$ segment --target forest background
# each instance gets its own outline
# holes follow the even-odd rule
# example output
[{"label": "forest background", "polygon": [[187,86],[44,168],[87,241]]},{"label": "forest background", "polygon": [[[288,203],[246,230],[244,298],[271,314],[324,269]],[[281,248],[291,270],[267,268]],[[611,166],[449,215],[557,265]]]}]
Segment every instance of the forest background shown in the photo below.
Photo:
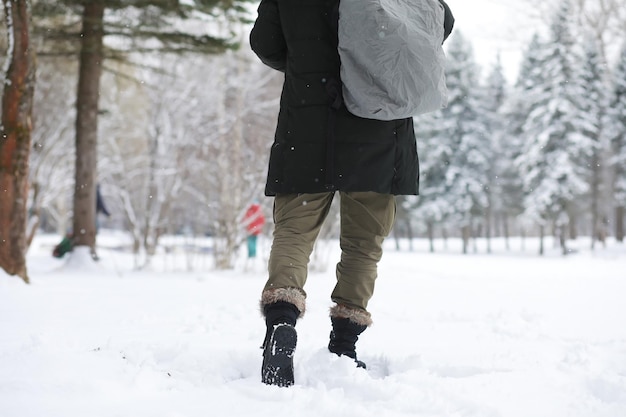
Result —
[{"label": "forest background", "polygon": [[[263,197],[268,151],[273,139],[283,75],[265,68],[248,49],[247,38],[257,2],[173,1],[32,1],[32,6],[32,43],[37,54],[32,119],[32,142],[28,169],[27,242],[39,231],[56,232],[61,237],[74,228],[80,161],[94,174],[84,201],[95,206],[93,187],[98,183],[111,217],[99,219],[99,226],[129,232],[137,268],[147,267],[165,235],[213,236],[215,268],[232,268],[235,253],[245,239],[242,217],[251,202],[260,201],[271,220],[271,200]],[[564,254],[568,253],[567,241],[583,234],[591,237],[592,246],[612,235],[623,242],[626,198],[626,41],[626,4],[618,0],[563,0],[551,5],[525,0],[518,41],[519,63],[513,79],[494,48],[489,64],[477,61],[471,37],[465,35],[463,13],[456,13],[457,29],[447,43],[449,107],[415,119],[421,166],[420,197],[398,197],[398,215],[394,237],[462,236],[464,253],[469,251],[472,237],[556,235]],[[103,7],[102,75],[92,83],[98,98],[95,151],[84,153],[77,145],[79,124],[77,82],[80,78],[84,12],[93,3]],[[322,238],[334,238],[339,220],[335,209],[322,232]],[[11,51],[11,35],[0,40],[0,48]]]}]

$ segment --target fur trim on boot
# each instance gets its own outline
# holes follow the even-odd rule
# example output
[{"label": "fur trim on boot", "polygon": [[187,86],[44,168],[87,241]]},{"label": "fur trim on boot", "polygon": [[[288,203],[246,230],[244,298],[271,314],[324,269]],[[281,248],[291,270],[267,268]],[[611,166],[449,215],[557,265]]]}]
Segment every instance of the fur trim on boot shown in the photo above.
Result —
[{"label": "fur trim on boot", "polygon": [[330,334],[330,339],[328,347],[329,351],[339,356],[346,356],[352,358],[358,367],[362,368],[366,368],[366,364],[364,362],[357,359],[356,346],[355,346],[360,334],[367,328],[365,325],[359,325],[347,318],[331,317],[332,326],[332,330]]},{"label": "fur trim on boot", "polygon": [[339,318],[344,318],[356,324],[361,325],[368,327],[372,324],[371,314],[363,309],[352,308],[341,304],[337,304],[330,308],[330,317]]},{"label": "fur trim on boot", "polygon": [[305,312],[306,300],[305,296],[301,290],[291,287],[287,287],[285,288],[279,288],[263,291],[261,296],[260,307],[262,313],[265,317],[265,306],[279,302],[286,302],[294,305],[300,312],[298,318],[302,318]]}]

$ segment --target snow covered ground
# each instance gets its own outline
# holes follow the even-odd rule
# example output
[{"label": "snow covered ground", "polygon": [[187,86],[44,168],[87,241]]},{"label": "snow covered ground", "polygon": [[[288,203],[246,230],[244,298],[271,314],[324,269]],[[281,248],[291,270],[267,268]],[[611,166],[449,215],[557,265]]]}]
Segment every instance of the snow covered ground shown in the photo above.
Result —
[{"label": "snow covered ground", "polygon": [[[122,251],[103,248],[98,267],[72,266],[49,256],[55,236],[39,236],[29,256],[31,286],[0,272],[0,417],[72,417],[321,416],[622,417],[626,414],[626,246],[612,242],[592,253],[583,238],[572,245],[579,250],[564,258],[554,248],[543,258],[536,256],[536,241],[528,241],[524,252],[515,241],[510,252],[503,251],[501,242],[494,242],[494,254],[459,255],[458,242],[450,241],[447,249],[438,241],[438,253],[428,254],[426,242],[416,241],[416,251],[397,250],[391,240],[381,263],[377,291],[370,305],[375,324],[363,334],[357,346],[360,358],[368,364],[368,370],[356,369],[351,361],[327,353],[329,294],[334,284],[333,264],[339,256],[336,248],[330,254],[329,271],[312,273],[307,284],[308,312],[298,324],[299,340],[296,355],[296,386],[285,389],[260,384],[261,349],[264,327],[258,311],[259,293],[265,279],[263,257],[251,266],[241,261],[233,271],[212,271],[203,255],[189,273],[184,256],[159,255],[150,271],[132,271],[132,258]],[[115,235],[104,235],[100,241],[115,247]]]}]

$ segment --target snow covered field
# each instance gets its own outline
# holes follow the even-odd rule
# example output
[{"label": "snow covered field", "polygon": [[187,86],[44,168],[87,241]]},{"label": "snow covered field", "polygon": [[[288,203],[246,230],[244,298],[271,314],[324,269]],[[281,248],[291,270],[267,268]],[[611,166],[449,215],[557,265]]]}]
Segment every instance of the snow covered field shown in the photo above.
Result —
[{"label": "snow covered field", "polygon": [[[450,241],[448,250],[438,241],[438,254],[426,253],[427,242],[418,241],[416,252],[398,251],[390,240],[381,264],[377,291],[369,307],[375,324],[363,334],[356,348],[369,370],[356,369],[350,360],[334,356],[325,349],[329,331],[328,296],[334,284],[333,267],[339,252],[332,250],[328,272],[311,274],[307,285],[309,310],[298,324],[299,341],[295,359],[297,384],[289,389],[265,386],[260,383],[261,349],[264,327],[258,311],[258,296],[265,279],[263,259],[245,267],[243,259],[234,271],[213,271],[207,267],[185,272],[184,259],[163,255],[156,259],[152,271],[132,271],[132,257],[117,250],[101,248],[98,267],[68,267],[65,260],[52,259],[49,254],[58,237],[40,236],[28,257],[32,286],[0,272],[0,417],[57,417],[336,416],[617,417],[626,416],[626,246],[612,242],[592,253],[584,238],[572,244],[578,251],[564,258],[554,248],[543,258],[536,256],[536,242],[528,240],[525,252],[516,241],[507,254],[496,241],[494,254],[459,255],[458,242]],[[99,241],[111,243],[116,236],[105,236]]]}]

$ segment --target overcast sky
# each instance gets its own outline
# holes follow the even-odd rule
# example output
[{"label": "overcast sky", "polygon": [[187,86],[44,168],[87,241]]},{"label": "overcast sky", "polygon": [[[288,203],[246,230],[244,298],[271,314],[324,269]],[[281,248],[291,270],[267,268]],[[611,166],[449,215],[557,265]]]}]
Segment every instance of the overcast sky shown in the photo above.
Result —
[{"label": "overcast sky", "polygon": [[456,18],[455,29],[461,31],[472,43],[477,61],[483,69],[483,76],[490,69],[499,51],[506,75],[510,82],[514,82],[519,67],[521,55],[532,31],[527,23],[528,19],[519,1],[494,0],[446,0]]}]

